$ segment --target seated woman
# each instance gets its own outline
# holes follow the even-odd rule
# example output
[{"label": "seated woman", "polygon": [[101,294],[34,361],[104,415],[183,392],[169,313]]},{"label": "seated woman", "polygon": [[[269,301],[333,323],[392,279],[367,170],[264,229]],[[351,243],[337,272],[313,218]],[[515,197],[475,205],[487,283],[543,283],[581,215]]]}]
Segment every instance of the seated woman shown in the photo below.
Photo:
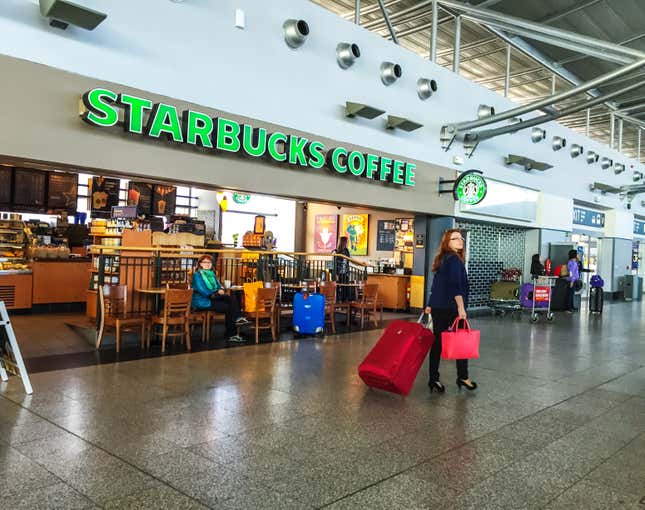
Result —
[{"label": "seated woman", "polygon": [[225,314],[226,330],[226,336],[233,341],[238,341],[242,339],[235,334],[235,327],[246,324],[249,321],[240,315],[240,306],[235,297],[226,294],[213,269],[213,258],[209,255],[203,255],[198,259],[197,268],[192,277],[191,286],[193,290],[192,304],[192,308],[196,310],[212,310],[216,312]]}]

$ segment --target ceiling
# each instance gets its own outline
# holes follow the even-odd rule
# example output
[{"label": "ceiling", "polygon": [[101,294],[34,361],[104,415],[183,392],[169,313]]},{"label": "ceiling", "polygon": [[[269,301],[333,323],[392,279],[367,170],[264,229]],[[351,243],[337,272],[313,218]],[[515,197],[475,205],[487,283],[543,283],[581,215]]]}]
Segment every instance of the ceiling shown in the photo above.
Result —
[{"label": "ceiling", "polygon": [[[468,4],[620,45],[645,52],[645,0],[471,0]],[[484,26],[463,18],[461,28],[460,74],[469,79],[504,95],[507,43]],[[552,70],[518,49],[512,48],[511,56],[509,99],[522,104],[574,87],[569,80],[554,75]],[[429,1],[411,0],[385,0],[384,3],[400,45],[418,53],[422,58],[429,59],[431,34],[432,8]],[[522,43],[528,43],[555,64],[555,69],[576,77],[585,82],[620,67],[620,64],[522,37]],[[638,154],[639,138],[645,127],[645,81],[643,86],[614,100],[612,106],[619,109],[629,108],[623,121],[622,152],[627,156],[640,159]],[[441,7],[438,15],[437,63],[452,70],[455,27],[455,13]],[[361,0],[361,25],[389,39],[390,35],[377,0]],[[603,104],[591,109],[589,137],[610,145],[610,109]],[[347,19],[354,20],[354,0],[310,0]],[[586,127],[586,111],[559,119],[560,123],[584,134]],[[636,74],[628,82],[600,87],[599,92],[606,93],[645,77]],[[581,100],[583,96],[579,95],[571,100],[556,104],[557,109]],[[614,147],[618,148],[619,121],[615,123]],[[629,119],[643,123],[641,128]],[[643,137],[643,152],[645,148],[645,132]],[[457,122],[465,119],[449,119]]]}]

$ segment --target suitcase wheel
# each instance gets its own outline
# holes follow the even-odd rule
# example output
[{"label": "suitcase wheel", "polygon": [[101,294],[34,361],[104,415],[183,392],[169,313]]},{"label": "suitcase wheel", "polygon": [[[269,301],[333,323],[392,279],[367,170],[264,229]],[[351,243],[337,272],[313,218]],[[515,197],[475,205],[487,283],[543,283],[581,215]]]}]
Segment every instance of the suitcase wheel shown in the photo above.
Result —
[{"label": "suitcase wheel", "polygon": [[553,321],[554,317],[554,314],[552,313],[547,314],[547,317],[546,317],[548,321]]},{"label": "suitcase wheel", "polygon": [[532,323],[536,323],[538,320],[538,315],[536,314],[532,314],[530,318],[530,320]]}]

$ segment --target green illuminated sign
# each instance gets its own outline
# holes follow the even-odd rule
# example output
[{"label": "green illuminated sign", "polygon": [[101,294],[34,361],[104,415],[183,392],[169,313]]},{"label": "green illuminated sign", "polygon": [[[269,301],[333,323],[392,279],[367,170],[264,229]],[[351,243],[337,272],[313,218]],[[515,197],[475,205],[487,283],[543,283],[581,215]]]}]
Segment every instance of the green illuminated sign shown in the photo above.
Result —
[{"label": "green illuminated sign", "polygon": [[476,170],[469,170],[459,175],[454,184],[453,191],[454,198],[460,202],[467,205],[475,205],[479,203],[485,198],[487,190],[487,184],[480,171]]},{"label": "green illuminated sign", "polygon": [[373,181],[411,187],[415,186],[415,164],[369,153],[338,147],[327,149],[322,142],[279,132],[269,133],[265,128],[258,128],[221,117],[211,118],[206,114],[191,110],[179,112],[175,106],[163,103],[154,103],[147,99],[125,94],[118,94],[108,89],[96,88],[83,93],[82,100],[86,110],[81,114],[83,121],[95,127],[112,127],[118,124],[121,110],[123,110],[123,128],[127,133],[190,145],[222,153],[233,153],[253,158],[264,157],[276,163],[284,163],[300,169],[320,169],[325,167],[333,173],[342,174]]},{"label": "green illuminated sign", "polygon": [[240,204],[245,204],[249,201],[251,197],[247,194],[233,193],[233,199],[235,203]]}]

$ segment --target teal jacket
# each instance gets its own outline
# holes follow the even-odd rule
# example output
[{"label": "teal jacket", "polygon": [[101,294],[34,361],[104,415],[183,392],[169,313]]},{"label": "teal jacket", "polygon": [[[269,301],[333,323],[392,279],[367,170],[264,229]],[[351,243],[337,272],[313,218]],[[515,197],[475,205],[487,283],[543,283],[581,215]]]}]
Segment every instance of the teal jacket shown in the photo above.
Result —
[{"label": "teal jacket", "polygon": [[200,271],[196,271],[192,276],[191,287],[193,291],[191,307],[198,310],[211,308],[211,303],[210,296],[218,291],[222,286],[216,275],[216,287],[212,290],[207,287],[205,280],[202,276]]}]

